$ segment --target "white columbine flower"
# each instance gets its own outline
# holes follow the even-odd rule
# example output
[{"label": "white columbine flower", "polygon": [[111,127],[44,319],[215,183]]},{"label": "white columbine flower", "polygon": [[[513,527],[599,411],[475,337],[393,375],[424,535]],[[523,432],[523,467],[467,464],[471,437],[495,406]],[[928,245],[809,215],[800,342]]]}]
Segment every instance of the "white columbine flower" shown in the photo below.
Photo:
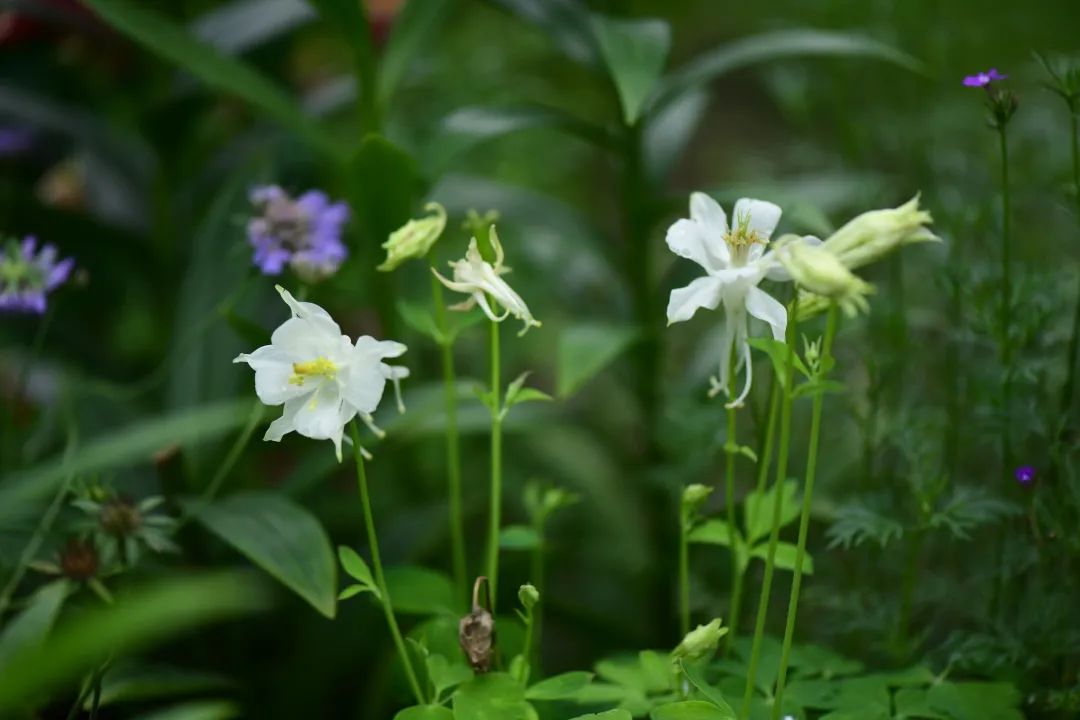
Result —
[{"label": "white columbine flower", "polygon": [[746,375],[742,392],[727,407],[739,407],[750,391],[752,379],[747,313],[769,324],[774,340],[784,340],[787,322],[786,308],[778,301],[757,287],[762,279],[791,280],[772,252],[766,252],[766,246],[780,219],[781,209],[773,203],[745,198],[737,201],[734,210],[734,224],[730,227],[724,210],[709,196],[695,191],[690,197],[690,219],[680,219],[669,228],[666,239],[669,248],[678,255],[697,263],[708,273],[685,287],[672,291],[667,309],[669,324],[690,319],[699,308],[715,309],[723,302],[725,313],[725,325],[722,339],[719,377],[712,379],[712,396],[721,391],[728,392],[733,347],[736,353],[735,372],[745,365]]},{"label": "white columbine flower", "polygon": [[[449,262],[453,270],[453,280],[448,280],[432,268],[432,272],[444,285],[452,290],[470,295],[468,300],[448,308],[454,310],[468,310],[478,304],[489,319],[494,322],[501,322],[511,315],[525,323],[519,335],[523,335],[532,326],[540,327],[541,323],[534,319],[524,301],[500,276],[510,272],[510,268],[503,266],[504,254],[494,226],[490,227],[490,241],[495,253],[495,264],[485,261],[479,251],[476,238],[471,239],[464,259]],[[491,300],[505,310],[500,316],[494,312],[488,298],[489,294]]]},{"label": "white columbine flower", "polygon": [[382,434],[373,424],[371,415],[381,400],[387,380],[394,381],[399,410],[403,411],[397,382],[410,374],[407,368],[388,365],[382,360],[402,356],[407,346],[397,342],[376,340],[369,336],[361,336],[353,344],[327,312],[316,304],[298,301],[282,287],[275,286],[293,315],[273,332],[270,345],[263,346],[251,353],[238,355],[233,362],[246,362],[255,372],[256,393],[262,402],[271,406],[284,405],[283,415],[269,425],[263,440],[278,441],[291,430],[308,438],[333,441],[338,461],[343,457],[341,447],[345,425],[357,414],[376,434]]}]

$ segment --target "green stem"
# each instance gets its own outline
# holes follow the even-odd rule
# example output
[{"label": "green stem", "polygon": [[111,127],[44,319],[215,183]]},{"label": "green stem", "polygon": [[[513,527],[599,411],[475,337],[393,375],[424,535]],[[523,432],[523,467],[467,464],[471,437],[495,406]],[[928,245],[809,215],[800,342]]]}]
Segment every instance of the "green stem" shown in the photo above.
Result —
[{"label": "green stem", "polygon": [[1001,126],[999,131],[1001,158],[1002,210],[1002,288],[1000,300],[1001,351],[1004,374],[1002,394],[1002,434],[1001,439],[1003,464],[1007,472],[1012,464],[1012,453],[1010,429],[1012,382],[1011,315],[1011,297],[1012,293],[1011,272],[1011,247],[1010,238],[1011,210],[1008,162],[1008,147],[1005,127]]},{"label": "green stem", "polygon": [[253,403],[249,417],[240,434],[239,434],[212,478],[203,492],[203,502],[209,502],[215,498],[225,480],[235,465],[263,416],[263,404],[258,400]]},{"label": "green stem", "polygon": [[[1068,346],[1066,378],[1061,399],[1061,414],[1063,418],[1067,419],[1073,407],[1072,400],[1075,391],[1076,373],[1077,366],[1080,362],[1078,355],[1080,351],[1080,282],[1077,283],[1077,290],[1076,307],[1074,313],[1073,325]],[[1080,221],[1080,140],[1078,140],[1078,122],[1080,122],[1080,108],[1074,110],[1070,104],[1070,122],[1071,145],[1074,191],[1077,208],[1077,217]]]},{"label": "green stem", "polygon": [[689,519],[684,511],[680,511],[679,545],[678,554],[678,564],[680,637],[685,637],[690,629],[689,590],[689,572],[688,543]]},{"label": "green stem", "polygon": [[786,338],[787,350],[784,369],[785,379],[782,390],[783,395],[781,408],[780,437],[774,485],[775,490],[772,520],[762,585],[759,597],[751,655],[741,711],[740,718],[748,718],[755,685],[769,603],[782,510],[782,484],[786,478],[790,445],[793,394],[795,345],[797,318],[794,300],[788,310],[789,321]]},{"label": "green stem", "polygon": [[369,495],[367,478],[358,429],[355,420],[349,426],[354,449],[358,483],[375,578],[380,594],[380,603],[384,611],[389,629],[406,674],[410,686],[418,704],[424,704],[425,699],[403,640],[393,609],[392,602],[385,579]]},{"label": "green stem", "polygon": [[444,387],[446,423],[446,450],[450,537],[453,574],[458,598],[468,598],[466,554],[462,501],[460,449],[457,421],[457,405],[456,380],[451,340],[449,336],[442,285],[432,273],[431,284],[437,329],[439,333]]},{"label": "green stem", "polygon": [[532,677],[537,680],[543,677],[540,666],[540,650],[542,633],[543,611],[543,603],[545,595],[544,574],[544,555],[546,542],[544,534],[543,519],[534,526],[538,539],[538,543],[532,554],[530,565],[530,581],[536,588],[542,601],[534,606],[532,612],[532,630],[530,635],[534,637],[530,646],[532,655],[525,655],[533,671]]},{"label": "green stem", "polygon": [[[811,424],[806,472],[793,578],[791,588],[775,697],[772,713],[772,720],[779,720],[782,700],[796,620],[806,549],[819,446],[821,418],[823,409],[824,392],[818,392],[813,399]],[[834,303],[828,311],[825,334],[822,347],[821,362],[828,366],[837,323],[837,311]]]},{"label": "green stem", "polygon": [[487,550],[487,574],[490,590],[493,615],[497,596],[499,552],[499,540],[502,486],[502,420],[501,413],[499,323],[490,322],[490,335],[491,393],[490,397],[492,418],[491,435],[491,477],[488,543]]},{"label": "green stem", "polygon": [[921,528],[914,532],[909,546],[901,588],[901,605],[893,645],[901,659],[907,660],[908,650],[908,631],[913,603],[914,592],[925,533]]},{"label": "green stem", "polygon": [[[725,466],[725,495],[726,515],[729,537],[731,541],[731,594],[729,603],[730,617],[736,616],[740,602],[742,574],[739,565],[739,549],[736,539],[738,536],[735,513],[735,458],[737,451],[736,407],[727,407],[727,436],[725,444],[726,461]],[[730,624],[727,642],[728,648],[734,639],[735,629]],[[734,363],[730,374],[729,387],[734,384]]]}]

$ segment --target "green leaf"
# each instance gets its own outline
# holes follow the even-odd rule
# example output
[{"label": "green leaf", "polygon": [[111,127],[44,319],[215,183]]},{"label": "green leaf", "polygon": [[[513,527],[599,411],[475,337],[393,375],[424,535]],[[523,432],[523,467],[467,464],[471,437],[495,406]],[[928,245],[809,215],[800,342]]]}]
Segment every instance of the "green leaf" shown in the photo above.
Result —
[{"label": "green leaf", "polygon": [[353,584],[342,589],[337,596],[337,600],[341,601],[349,599],[365,592],[369,592],[377,598],[381,598],[381,594],[378,589],[372,586],[357,584]]},{"label": "green leaf", "polygon": [[356,580],[362,585],[374,591],[378,594],[376,590],[377,586],[369,567],[362,557],[349,547],[345,546],[338,546],[338,558],[343,568],[349,576]]},{"label": "green leaf", "polygon": [[525,693],[525,698],[529,700],[553,700],[568,699],[574,697],[579,691],[590,683],[593,677],[593,673],[580,671],[572,671],[553,676],[540,681],[528,688]]},{"label": "green leaf", "polygon": [[669,103],[683,93],[710,82],[729,72],[752,65],[792,57],[830,56],[875,59],[885,61],[914,72],[922,72],[922,64],[914,58],[888,45],[867,37],[848,33],[811,29],[791,29],[764,33],[742,39],[703,54],[667,76],[660,84],[650,101],[649,112],[654,111]]},{"label": "green leaf", "polygon": [[44,644],[20,652],[0,675],[0,711],[9,711],[26,701],[74,681],[112,656],[131,653],[204,624],[250,612],[264,606],[265,591],[249,574],[213,573],[175,577],[138,589],[127,589],[114,604],[95,607],[66,622],[60,624]]},{"label": "green leaf", "polygon": [[378,84],[380,104],[387,105],[413,59],[419,55],[424,48],[425,40],[439,24],[441,18],[450,6],[449,0],[409,0],[394,18],[390,35],[380,56],[378,70],[379,79]]},{"label": "green leaf", "polygon": [[89,475],[141,461],[149,463],[155,453],[165,448],[188,445],[213,439],[244,424],[251,414],[251,401],[246,399],[242,401],[230,401],[181,411],[165,416],[135,421],[130,427],[104,432],[84,444],[66,459],[61,454],[37,466],[6,478],[0,493],[0,519],[17,511],[19,506],[52,493],[66,475]]},{"label": "green leaf", "polygon": [[883,547],[893,540],[897,540],[904,534],[904,527],[897,521],[867,506],[856,503],[850,503],[837,509],[833,523],[826,533],[830,540],[829,549],[842,545],[845,549],[858,546],[868,540],[873,540]]},{"label": "green leaf", "polygon": [[523,20],[532,24],[547,34],[564,54],[576,61],[594,66],[600,64],[594,36],[589,30],[589,16],[582,3],[575,0],[544,0],[540,3],[535,0],[488,0],[494,4],[518,16]]},{"label": "green leaf", "polygon": [[694,687],[710,702],[719,710],[732,720],[736,720],[735,712],[727,702],[719,690],[708,683],[698,667],[692,663],[680,662],[680,668]]},{"label": "green leaf", "polygon": [[424,706],[416,706],[404,709],[394,715],[394,720],[455,720],[455,714],[450,710],[442,706],[434,705],[428,705]]},{"label": "green leaf", "polygon": [[286,1],[270,2],[263,0],[232,0],[202,14],[190,24],[190,30],[197,37],[213,46],[225,54],[236,55],[276,39],[301,26],[308,24],[316,17],[314,11],[306,4]]},{"label": "green leaf", "polygon": [[66,580],[58,580],[48,584],[39,590],[28,600],[25,608],[17,615],[7,621],[3,626],[3,631],[0,635],[0,668],[5,668],[18,654],[38,649],[44,643],[71,588]]},{"label": "green leaf", "polygon": [[564,398],[572,394],[641,338],[641,331],[635,327],[608,325],[592,323],[583,323],[568,327],[560,334],[557,351],[557,395]]},{"label": "green leaf", "polygon": [[434,318],[428,309],[405,299],[399,299],[397,303],[398,313],[409,327],[421,334],[431,339],[438,345],[442,344],[443,338],[437,327]]},{"label": "green leaf", "polygon": [[660,692],[671,689],[675,673],[668,653],[662,654],[652,650],[644,650],[638,653],[638,660],[642,675],[645,680],[644,689]]},{"label": "green leaf", "polygon": [[1019,708],[1021,697],[1019,692],[1011,683],[975,682],[955,683],[951,682],[941,682],[930,687],[927,693],[927,699],[931,708],[957,720],[1024,720]]},{"label": "green leaf", "polygon": [[527,720],[536,718],[536,713],[526,701],[524,695],[524,688],[507,673],[488,673],[477,677],[459,686],[453,697],[454,720]]},{"label": "green leaf", "polygon": [[[795,545],[785,542],[778,542],[775,549],[774,560],[774,567],[794,571],[797,549]],[[767,560],[767,543],[763,542],[752,549],[750,555]],[[809,553],[804,553],[803,566],[802,572],[806,575],[813,575],[813,560]]]},{"label": "green leaf", "polygon": [[593,713],[577,716],[570,720],[634,720],[630,712],[624,709],[616,709],[598,713]]},{"label": "green leaf", "polygon": [[928,690],[924,688],[901,688],[895,693],[894,700],[896,712],[896,718],[900,720],[915,719],[950,720],[951,716],[939,713],[931,708],[928,699]]},{"label": "green leaf", "polygon": [[228,719],[242,716],[241,708],[234,702],[223,700],[200,700],[179,704],[137,716],[136,720],[228,720]]},{"label": "green leaf", "polygon": [[531,372],[527,371],[520,375],[508,385],[505,395],[504,405],[501,413],[504,417],[507,411],[516,404],[533,401],[551,401],[553,398],[547,394],[537,389],[533,388],[524,387],[524,383],[530,373]]},{"label": "green leaf", "polygon": [[101,18],[151,51],[188,71],[212,88],[235,96],[251,104],[306,140],[316,149],[332,158],[336,156],[336,146],[325,137],[315,122],[303,114],[293,100],[271,81],[241,61],[221,54],[211,46],[200,41],[167,19],[147,9],[144,5],[126,0],[88,0],[88,4]]},{"label": "green leaf", "polygon": [[806,677],[821,676],[827,679],[860,673],[865,669],[863,663],[840,655],[826,648],[816,645],[800,645],[792,648],[790,663],[793,668],[797,668],[800,677]]},{"label": "green leaf", "polygon": [[[752,545],[762,538],[768,536],[771,530],[774,507],[776,500],[776,486],[775,484],[760,495],[755,491],[748,493],[743,504],[743,514],[748,543]],[[799,517],[801,509],[797,499],[798,485],[795,480],[787,480],[782,485],[780,527],[785,527]]]},{"label": "green leaf", "polygon": [[385,574],[387,590],[396,612],[425,615],[434,614],[457,614],[457,606],[453,584],[444,574],[425,568],[413,566],[398,566],[387,569]]},{"label": "green leaf", "polygon": [[326,617],[333,618],[336,611],[336,566],[330,542],[320,523],[310,512],[284,497],[268,491],[249,491],[239,493],[207,505],[192,505],[194,517],[203,525],[301,597]]},{"label": "green leaf", "polygon": [[647,99],[661,76],[670,47],[670,27],[665,21],[654,19],[637,19],[631,20],[592,15],[592,26],[603,58],[611,74],[621,102],[624,120],[627,125],[635,124]]},{"label": "green leaf", "polygon": [[414,198],[420,193],[420,178],[414,161],[411,155],[383,136],[375,134],[367,134],[351,160],[350,171],[355,189],[355,207],[358,219],[365,227],[369,236],[381,243],[394,231],[410,220]]},{"label": "green leaf", "polygon": [[[751,346],[766,353],[769,357],[772,363],[775,377],[782,387],[786,387],[786,364],[788,360],[788,347],[785,342],[769,338],[751,338],[747,340]],[[792,352],[793,367],[806,378],[811,375],[797,352]]]},{"label": "green leaf", "polygon": [[425,661],[429,677],[438,697],[445,691],[467,681],[473,677],[473,672],[471,668],[462,662],[451,663],[446,657],[440,654],[428,654]]},{"label": "green leaf", "polygon": [[[703,521],[694,527],[688,535],[688,540],[692,543],[714,544],[731,547],[731,540],[730,529],[726,520],[716,518]],[[736,542],[741,545],[743,540],[736,529]]]},{"label": "green leaf", "polygon": [[523,525],[510,525],[502,528],[500,532],[500,539],[499,544],[501,549],[508,550],[531,550],[540,546],[540,538],[534,527]]},{"label": "green leaf", "polygon": [[650,714],[651,720],[732,720],[735,715],[720,708],[710,702],[702,701],[683,701],[656,707]]},{"label": "green leaf", "polygon": [[[122,661],[109,668],[102,679],[100,702],[102,706],[126,702],[140,702],[227,688],[230,682],[224,677],[216,674],[161,665],[150,665],[135,661]],[[88,698],[84,704],[84,709],[90,709],[93,700]]]}]

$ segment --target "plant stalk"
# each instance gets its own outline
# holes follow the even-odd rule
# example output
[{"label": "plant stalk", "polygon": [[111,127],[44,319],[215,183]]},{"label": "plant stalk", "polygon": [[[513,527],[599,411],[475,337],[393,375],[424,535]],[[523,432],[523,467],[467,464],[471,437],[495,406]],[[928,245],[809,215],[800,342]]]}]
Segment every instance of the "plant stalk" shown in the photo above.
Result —
[{"label": "plant stalk", "polygon": [[501,509],[502,481],[502,424],[501,409],[499,323],[490,322],[491,406],[492,419],[491,432],[491,477],[488,543],[487,550],[487,574],[490,590],[493,615],[497,597],[499,554],[499,540]]}]

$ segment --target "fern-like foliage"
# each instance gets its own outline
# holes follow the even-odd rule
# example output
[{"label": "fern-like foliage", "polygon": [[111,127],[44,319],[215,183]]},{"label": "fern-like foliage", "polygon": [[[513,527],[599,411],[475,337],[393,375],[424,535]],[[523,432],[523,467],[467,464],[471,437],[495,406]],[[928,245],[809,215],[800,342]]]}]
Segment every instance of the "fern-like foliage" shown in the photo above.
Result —
[{"label": "fern-like foliage", "polygon": [[1015,504],[992,496],[985,490],[967,487],[962,487],[956,489],[929,518],[928,523],[931,528],[946,528],[956,539],[970,539],[969,532],[978,526],[995,523],[1004,518],[1020,513],[1021,509]]},{"label": "fern-like foliage", "polygon": [[827,532],[830,542],[829,549],[841,546],[847,549],[858,546],[868,541],[875,541],[883,548],[891,541],[901,538],[905,529],[902,524],[890,517],[886,516],[867,506],[857,502],[842,506],[837,512],[836,518]]}]

